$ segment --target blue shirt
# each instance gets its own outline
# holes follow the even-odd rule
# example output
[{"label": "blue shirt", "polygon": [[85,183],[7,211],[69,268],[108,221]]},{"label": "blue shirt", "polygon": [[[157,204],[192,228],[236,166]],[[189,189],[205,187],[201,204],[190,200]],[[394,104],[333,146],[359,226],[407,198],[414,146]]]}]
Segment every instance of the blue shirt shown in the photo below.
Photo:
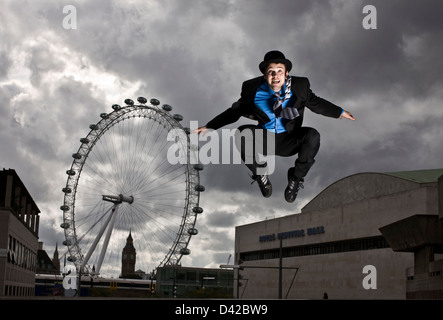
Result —
[{"label": "blue shirt", "polygon": [[[291,120],[283,118],[277,118],[273,111],[273,107],[277,99],[274,92],[266,81],[261,84],[256,93],[254,102],[256,106],[266,113],[270,120],[267,124],[261,124],[261,127],[275,133],[279,133],[286,132],[285,125]],[[293,107],[295,103],[296,99],[295,95],[291,92],[291,97],[287,100],[282,103],[282,108],[289,107]],[[284,98],[285,92],[285,86],[284,84],[280,92],[280,96]]]}]

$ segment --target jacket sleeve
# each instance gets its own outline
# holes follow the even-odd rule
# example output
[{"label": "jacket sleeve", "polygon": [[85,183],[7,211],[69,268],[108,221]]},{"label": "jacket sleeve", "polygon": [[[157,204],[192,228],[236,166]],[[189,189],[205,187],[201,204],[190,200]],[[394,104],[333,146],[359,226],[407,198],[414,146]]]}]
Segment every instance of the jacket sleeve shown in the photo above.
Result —
[{"label": "jacket sleeve", "polygon": [[341,116],[343,109],[332,103],[322,98],[315,95],[311,90],[309,81],[306,77],[306,99],[305,106],[315,113],[323,115],[329,117],[338,118]]},{"label": "jacket sleeve", "polygon": [[223,112],[207,123],[206,127],[215,130],[220,128],[224,126],[238,121],[241,116],[243,116],[249,119],[260,121],[264,123],[268,122],[269,120],[265,114],[256,108],[255,109],[254,100],[256,91],[261,82],[264,77],[257,77],[243,82],[241,92],[240,99],[232,104],[232,106]]},{"label": "jacket sleeve", "polygon": [[235,122],[238,121],[241,116],[241,115],[236,112],[235,112],[233,107],[230,107],[210,121],[206,124],[207,129],[212,129],[216,130],[224,126]]},{"label": "jacket sleeve", "polygon": [[233,103],[231,107],[227,109],[223,112],[207,123],[206,126],[208,129],[212,129],[216,130],[224,126],[235,122],[239,120],[239,118],[243,115],[241,111],[244,108],[240,107],[245,105],[244,100],[245,102],[245,92],[248,92],[245,88],[249,87],[245,84],[249,81],[246,81],[242,83],[241,96],[239,100]]}]

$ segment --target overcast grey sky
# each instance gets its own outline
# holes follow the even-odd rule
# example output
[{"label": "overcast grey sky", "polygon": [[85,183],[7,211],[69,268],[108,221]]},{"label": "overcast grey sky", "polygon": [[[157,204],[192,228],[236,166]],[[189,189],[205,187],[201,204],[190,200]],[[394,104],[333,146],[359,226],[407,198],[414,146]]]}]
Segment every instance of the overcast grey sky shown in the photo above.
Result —
[{"label": "overcast grey sky", "polygon": [[[234,226],[298,212],[315,196],[334,181],[359,172],[384,172],[442,168],[443,108],[443,59],[443,2],[436,0],[296,0],[220,0],[44,1],[9,0],[0,2],[0,166],[16,170],[41,210],[40,239],[51,256],[56,242],[63,242],[60,205],[64,202],[61,189],[66,182],[66,171],[72,163],[71,154],[79,148],[78,138],[87,134],[89,124],[98,122],[100,112],[110,112],[110,106],[127,98],[156,97],[184,116],[184,126],[192,120],[204,124],[239,99],[242,81],[260,75],[258,66],[267,50],[281,50],[293,64],[292,75],[309,77],[314,93],[352,112],[357,121],[329,119],[306,110],[304,126],[316,127],[322,137],[320,151],[296,202],[287,205],[282,194],[286,185],[286,171],[295,159],[278,158],[276,171],[271,177],[274,187],[274,194],[268,200],[262,197],[256,184],[251,185],[247,169],[242,165],[208,165],[200,178],[206,189],[201,198],[201,206],[206,210],[196,223],[200,234],[191,240],[192,254],[182,260],[183,265],[216,267],[227,260],[234,251]],[[364,8],[369,3],[377,8],[377,29],[363,29]],[[65,5],[73,5],[77,11],[77,29],[64,29]],[[233,128],[248,121],[242,120],[227,127]]]}]

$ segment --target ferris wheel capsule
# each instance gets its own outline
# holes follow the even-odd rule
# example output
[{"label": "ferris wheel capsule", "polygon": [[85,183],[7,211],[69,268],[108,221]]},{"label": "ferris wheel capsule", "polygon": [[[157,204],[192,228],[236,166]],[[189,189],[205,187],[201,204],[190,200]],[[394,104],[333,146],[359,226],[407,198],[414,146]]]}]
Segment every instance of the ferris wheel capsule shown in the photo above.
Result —
[{"label": "ferris wheel capsule", "polygon": [[131,99],[125,99],[124,101],[126,104],[131,106],[134,105],[134,101]]},{"label": "ferris wheel capsule", "polygon": [[139,103],[146,104],[147,103],[147,99],[144,97],[138,97],[137,100]]},{"label": "ferris wheel capsule", "polygon": [[199,214],[203,213],[203,208],[199,207],[194,207],[193,210],[194,213]]},{"label": "ferris wheel capsule", "polygon": [[181,250],[180,248],[180,253],[184,255],[189,255],[191,251],[189,250],[191,249],[186,248],[182,248]]},{"label": "ferris wheel capsule", "polygon": [[195,228],[190,228],[189,230],[188,228],[188,233],[191,235],[196,235],[198,234],[198,230]]},{"label": "ferris wheel capsule", "polygon": [[162,107],[163,110],[169,112],[170,110],[171,112],[173,108],[171,108],[173,107],[167,104],[164,104]]},{"label": "ferris wheel capsule", "polygon": [[62,223],[61,222],[60,226],[62,229],[66,229],[70,227],[70,224],[66,222]]},{"label": "ferris wheel capsule", "polygon": [[150,99],[150,103],[155,106],[158,106],[160,103],[161,102],[157,99],[155,98],[151,98],[153,99]]},{"label": "ferris wheel capsule", "polygon": [[198,171],[202,171],[204,168],[203,164],[194,164],[193,168]]}]

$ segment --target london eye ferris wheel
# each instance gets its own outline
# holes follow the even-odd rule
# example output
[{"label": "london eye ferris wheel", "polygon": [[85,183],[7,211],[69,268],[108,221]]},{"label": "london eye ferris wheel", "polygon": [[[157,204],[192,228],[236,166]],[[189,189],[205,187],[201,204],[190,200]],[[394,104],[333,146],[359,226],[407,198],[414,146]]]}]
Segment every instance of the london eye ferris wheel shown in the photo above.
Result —
[{"label": "london eye ferris wheel", "polygon": [[[145,97],[138,97],[138,104],[129,98],[125,100],[125,106],[113,105],[113,112],[100,114],[101,120],[89,126],[90,132],[81,139],[78,151],[72,155],[73,159],[71,167],[67,172],[67,182],[63,189],[64,199],[61,209],[63,213],[64,242],[68,250],[68,258],[82,274],[117,276],[121,269],[121,256],[123,247],[129,234],[133,237],[137,255],[136,267],[145,271],[149,271],[160,266],[178,264],[183,256],[191,253],[188,245],[191,237],[199,233],[195,227],[197,218],[203,211],[199,204],[200,192],[205,191],[200,182],[199,172],[203,169],[202,165],[189,161],[196,147],[190,144],[189,128],[185,128],[179,123],[184,118],[178,114],[171,114],[172,107],[168,105],[161,105],[157,99],[151,99],[148,105]],[[187,161],[172,163],[166,158],[172,143]],[[174,141],[170,141],[167,134],[176,132]]]}]

